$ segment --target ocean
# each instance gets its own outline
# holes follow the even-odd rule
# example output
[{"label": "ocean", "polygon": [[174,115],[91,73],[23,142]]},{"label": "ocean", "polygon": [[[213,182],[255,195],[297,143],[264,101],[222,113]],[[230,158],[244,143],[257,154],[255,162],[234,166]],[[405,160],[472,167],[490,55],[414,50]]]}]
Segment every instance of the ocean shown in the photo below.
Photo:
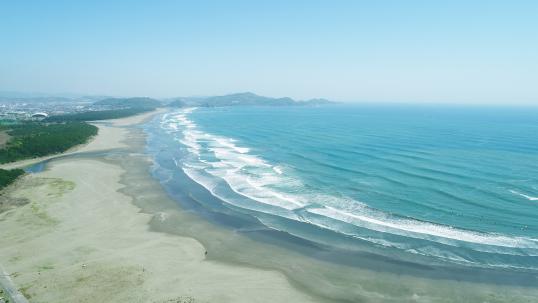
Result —
[{"label": "ocean", "polygon": [[403,264],[526,273],[536,277],[538,268],[538,108],[405,105],[353,105],[339,104],[319,106],[188,108],[173,109],[144,126],[148,136],[148,150],[154,160],[153,174],[173,197],[179,195],[178,204],[190,198],[189,208],[210,220],[226,216],[225,223],[238,231],[269,230],[288,235],[290,240],[328,249],[346,254],[361,253],[387,260],[387,269],[394,260]]}]

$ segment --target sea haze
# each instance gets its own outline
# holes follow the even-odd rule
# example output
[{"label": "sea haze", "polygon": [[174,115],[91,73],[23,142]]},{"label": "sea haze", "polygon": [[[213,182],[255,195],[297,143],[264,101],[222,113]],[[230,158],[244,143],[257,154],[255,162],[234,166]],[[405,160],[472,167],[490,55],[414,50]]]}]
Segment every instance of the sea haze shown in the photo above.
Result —
[{"label": "sea haze", "polygon": [[208,203],[204,207],[254,218],[266,226],[319,244],[352,251],[365,251],[405,261],[486,268],[498,268],[538,272],[538,124],[538,109],[510,108],[419,106],[322,105],[302,107],[252,107],[182,108],[166,113],[146,128],[158,141],[149,142],[169,149],[165,156],[156,157],[157,175],[163,183],[169,182],[177,175],[169,172],[182,172],[218,199],[221,209]]}]

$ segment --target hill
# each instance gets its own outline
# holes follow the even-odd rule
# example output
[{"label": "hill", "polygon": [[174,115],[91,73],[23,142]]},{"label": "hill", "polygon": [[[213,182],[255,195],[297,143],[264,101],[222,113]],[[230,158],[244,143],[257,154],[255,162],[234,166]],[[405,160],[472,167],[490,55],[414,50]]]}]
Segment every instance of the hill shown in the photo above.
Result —
[{"label": "hill", "polygon": [[179,99],[177,99],[165,105],[168,107],[176,108],[180,107],[184,107],[187,106],[187,103]]},{"label": "hill", "polygon": [[215,107],[232,106],[287,106],[316,105],[334,103],[325,99],[314,99],[302,101],[297,101],[289,97],[275,98],[262,96],[249,92],[244,93],[238,93],[220,96],[185,98],[178,99],[184,104],[188,106]]},{"label": "hill", "polygon": [[201,102],[203,102],[202,106],[216,107],[221,106],[235,106],[256,105],[279,106],[289,105],[293,105],[294,101],[290,98],[273,98],[260,96],[253,93],[247,92],[245,93],[239,93],[221,96],[208,97]]}]

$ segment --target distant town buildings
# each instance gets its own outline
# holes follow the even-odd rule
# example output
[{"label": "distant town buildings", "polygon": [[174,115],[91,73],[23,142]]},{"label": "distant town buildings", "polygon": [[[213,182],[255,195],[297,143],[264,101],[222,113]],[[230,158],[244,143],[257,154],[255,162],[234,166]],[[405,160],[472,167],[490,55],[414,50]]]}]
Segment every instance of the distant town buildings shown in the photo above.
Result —
[{"label": "distant town buildings", "polygon": [[31,118],[34,120],[40,120],[44,119],[48,117],[48,114],[43,112],[38,112],[33,114],[32,113]]},{"label": "distant town buildings", "polygon": [[19,120],[23,121],[30,120],[41,120],[46,118],[51,115],[56,115],[80,112],[91,110],[94,110],[92,104],[88,102],[65,101],[61,102],[56,102],[48,100],[44,102],[24,102],[17,100],[9,101],[11,100],[0,100],[0,120]]}]

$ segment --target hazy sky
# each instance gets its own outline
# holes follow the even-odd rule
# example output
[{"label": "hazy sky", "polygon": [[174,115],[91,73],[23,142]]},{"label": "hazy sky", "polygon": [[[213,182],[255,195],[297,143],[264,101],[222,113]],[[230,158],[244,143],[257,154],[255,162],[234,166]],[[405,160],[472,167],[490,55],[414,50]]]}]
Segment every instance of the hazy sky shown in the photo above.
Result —
[{"label": "hazy sky", "polygon": [[258,1],[83,1],[21,1],[0,1],[0,91],[64,92],[117,95],[143,95],[157,97],[224,94],[232,92],[251,91],[268,96],[290,96],[296,98],[324,97],[344,101],[380,101],[538,103],[538,1]]}]

